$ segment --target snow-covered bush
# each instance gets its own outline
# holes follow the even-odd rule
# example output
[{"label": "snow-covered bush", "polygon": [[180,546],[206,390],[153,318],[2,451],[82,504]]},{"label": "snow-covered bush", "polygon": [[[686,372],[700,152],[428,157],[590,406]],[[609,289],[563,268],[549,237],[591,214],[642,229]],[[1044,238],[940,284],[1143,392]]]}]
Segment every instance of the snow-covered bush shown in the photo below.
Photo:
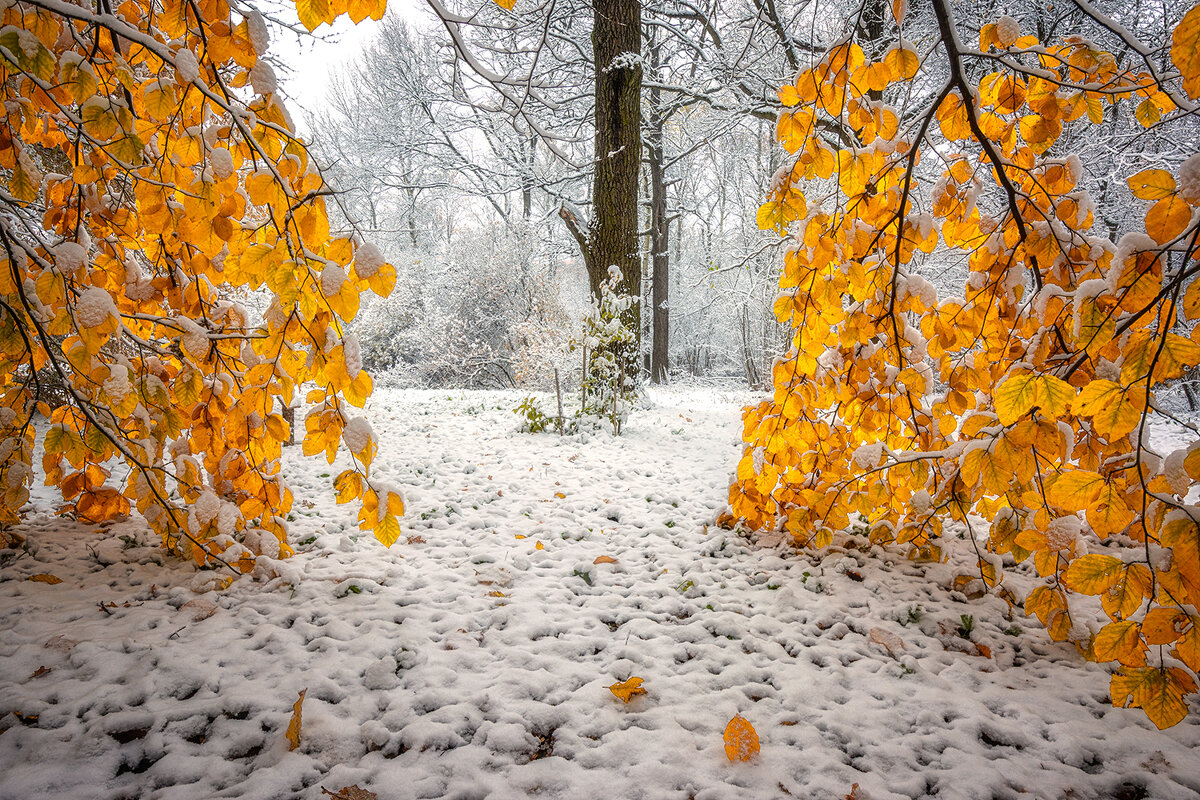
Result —
[{"label": "snow-covered bush", "polygon": [[582,337],[572,342],[572,350],[582,349],[584,356],[584,372],[581,385],[582,397],[582,415],[608,420],[617,436],[639,395],[639,387],[624,366],[638,357],[637,332],[630,327],[626,313],[639,298],[616,292],[623,276],[615,265],[609,267],[608,278],[601,286],[601,297],[598,303],[593,302],[590,312],[584,319]]}]

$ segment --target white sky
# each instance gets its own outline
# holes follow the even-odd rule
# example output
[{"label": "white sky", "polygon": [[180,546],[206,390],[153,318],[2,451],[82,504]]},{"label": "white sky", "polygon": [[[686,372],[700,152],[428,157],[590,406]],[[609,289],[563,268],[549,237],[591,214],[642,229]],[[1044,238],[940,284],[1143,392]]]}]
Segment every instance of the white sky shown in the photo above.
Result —
[{"label": "white sky", "polygon": [[[279,74],[280,89],[299,131],[305,134],[309,129],[308,122],[313,112],[321,107],[335,76],[344,71],[371,40],[379,28],[379,23],[369,18],[356,26],[344,15],[332,29],[327,25],[320,26],[311,37],[299,37],[274,27],[269,53],[286,64],[291,72]],[[415,27],[426,28],[430,26],[428,7],[423,0],[389,0],[387,14],[401,17]]]}]

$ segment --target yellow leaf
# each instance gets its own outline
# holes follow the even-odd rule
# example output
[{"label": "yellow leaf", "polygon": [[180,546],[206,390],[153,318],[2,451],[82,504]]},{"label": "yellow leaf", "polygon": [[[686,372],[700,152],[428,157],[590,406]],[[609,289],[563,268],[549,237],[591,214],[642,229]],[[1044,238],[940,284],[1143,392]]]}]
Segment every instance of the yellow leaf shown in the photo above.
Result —
[{"label": "yellow leaf", "polygon": [[1104,479],[1097,473],[1084,470],[1072,470],[1061,473],[1048,482],[1050,500],[1059,507],[1068,510],[1072,510],[1087,506],[1095,500],[1104,484]]},{"label": "yellow leaf", "polygon": [[1097,378],[1085,386],[1075,400],[1073,410],[1078,415],[1092,417],[1094,430],[1110,442],[1127,434],[1137,426],[1141,418],[1142,407],[1130,398],[1130,392],[1123,391],[1118,383]]},{"label": "yellow leaf", "polygon": [[897,44],[891,48],[884,57],[884,62],[896,78],[902,80],[911,80],[918,72],[920,65],[920,59],[915,50]]},{"label": "yellow leaf", "polygon": [[1175,192],[1177,187],[1174,177],[1167,170],[1150,168],[1143,170],[1129,177],[1127,182],[1135,197],[1142,199],[1155,200],[1164,198]]},{"label": "yellow leaf", "polygon": [[1107,591],[1121,579],[1125,565],[1118,557],[1095,554],[1087,554],[1073,561],[1061,575],[1062,582],[1071,590],[1082,594],[1097,595]]},{"label": "yellow leaf", "polygon": [[726,755],[729,760],[735,762],[747,762],[760,752],[760,744],[758,735],[752,724],[739,714],[732,718],[726,726],[723,737]]},{"label": "yellow leaf", "polygon": [[1160,121],[1162,115],[1160,110],[1156,104],[1150,99],[1146,99],[1136,107],[1134,114],[1135,119],[1144,127],[1147,128],[1151,127]]},{"label": "yellow leaf", "polygon": [[63,580],[51,574],[43,573],[30,576],[25,580],[30,581],[44,583],[53,585],[62,583]]},{"label": "yellow leaf", "polygon": [[302,704],[306,695],[307,689],[299,691],[299,696],[293,707],[293,712],[287,728],[285,736],[289,744],[289,751],[294,751],[299,747],[301,734],[302,720]]},{"label": "yellow leaf", "polygon": [[1192,622],[1190,616],[1177,608],[1163,607],[1150,608],[1142,622],[1142,632],[1148,645],[1164,645],[1173,643],[1188,629]]},{"label": "yellow leaf", "polygon": [[1183,18],[1173,32],[1172,41],[1171,58],[1183,78],[1183,88],[1192,99],[1200,99],[1200,4],[1194,6]]},{"label": "yellow leaf", "polygon": [[1102,537],[1122,532],[1134,521],[1134,514],[1118,491],[1112,484],[1106,483],[1101,486],[1096,498],[1086,506],[1086,518],[1093,531]]},{"label": "yellow leaf", "polygon": [[614,683],[608,687],[612,694],[621,699],[623,702],[628,703],[634,696],[647,694],[647,691],[642,687],[643,679],[639,677],[634,676],[625,681]]},{"label": "yellow leaf", "polygon": [[544,550],[544,546],[542,542],[538,541],[535,545],[535,549],[541,551],[539,550]]},{"label": "yellow leaf", "polygon": [[394,514],[389,512],[384,514],[374,529],[375,537],[386,547],[390,547],[399,538],[401,530],[398,519]]},{"label": "yellow leaf", "polygon": [[1097,662],[1116,661],[1128,666],[1144,666],[1146,662],[1145,654],[1148,649],[1141,639],[1139,623],[1131,621],[1124,621],[1105,625],[1096,636],[1093,645],[1093,654]]},{"label": "yellow leaf", "polygon": [[512,10],[515,5],[515,0],[495,0],[496,4],[501,7],[507,10]]},{"label": "yellow leaf", "polygon": [[1075,390],[1071,385],[1054,376],[1024,372],[1019,372],[1011,376],[996,389],[994,402],[998,419],[1006,426],[1014,423],[1032,409],[1038,408],[1044,417],[1053,420],[1066,414],[1075,395]]},{"label": "yellow leaf", "polygon": [[1182,696],[1196,690],[1195,683],[1183,670],[1176,668],[1160,669],[1152,667],[1123,668],[1111,678],[1110,693],[1113,706],[1142,708],[1153,723],[1161,730],[1181,722],[1187,716],[1187,705]]},{"label": "yellow leaf", "polygon": [[1159,244],[1164,244],[1176,238],[1184,231],[1191,219],[1192,207],[1178,195],[1173,194],[1156,202],[1151,208],[1146,217],[1146,232]]},{"label": "yellow leaf", "polygon": [[297,0],[296,5],[297,12],[300,22],[311,32],[323,23],[328,21],[329,9],[327,0]]}]

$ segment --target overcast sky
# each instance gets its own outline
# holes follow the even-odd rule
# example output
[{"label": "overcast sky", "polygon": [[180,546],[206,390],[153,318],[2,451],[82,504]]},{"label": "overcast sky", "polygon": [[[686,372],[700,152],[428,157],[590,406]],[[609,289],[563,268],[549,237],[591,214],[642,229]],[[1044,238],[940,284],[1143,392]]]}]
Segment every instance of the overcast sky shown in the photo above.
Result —
[{"label": "overcast sky", "polygon": [[[270,53],[285,64],[289,71],[278,76],[281,90],[287,99],[287,105],[299,130],[305,133],[309,130],[308,121],[313,113],[324,104],[326,94],[335,76],[346,69],[376,33],[380,23],[368,18],[356,26],[344,15],[331,31],[329,25],[322,25],[314,33],[316,37],[298,37],[288,32],[273,29]],[[430,11],[423,0],[388,0],[387,14],[400,16],[419,28],[431,28]]]}]

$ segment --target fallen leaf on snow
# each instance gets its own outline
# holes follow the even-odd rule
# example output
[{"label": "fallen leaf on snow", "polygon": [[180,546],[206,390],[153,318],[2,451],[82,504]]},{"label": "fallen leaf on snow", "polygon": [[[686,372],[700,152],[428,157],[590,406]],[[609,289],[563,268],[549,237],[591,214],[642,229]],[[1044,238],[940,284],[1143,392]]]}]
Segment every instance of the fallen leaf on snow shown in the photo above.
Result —
[{"label": "fallen leaf on snow", "polygon": [[593,564],[613,563],[617,563],[616,559],[610,556],[606,555],[601,555],[596,558],[593,562]]},{"label": "fallen leaf on snow", "polygon": [[50,668],[43,665],[33,672],[30,677],[31,679],[40,677],[50,672],[51,670]]},{"label": "fallen leaf on snow", "polygon": [[297,701],[293,704],[293,712],[285,734],[286,738],[289,743],[289,752],[299,748],[302,723],[302,705],[308,688],[300,691]]},{"label": "fallen leaf on snow", "polygon": [[975,646],[977,651],[980,656],[991,659],[992,655],[991,650],[987,645],[976,643]]},{"label": "fallen leaf on snow", "polygon": [[68,652],[78,643],[74,640],[72,640],[63,635],[59,634],[52,637],[45,642],[43,648],[55,650],[64,653]]},{"label": "fallen leaf on snow", "polygon": [[30,576],[26,579],[28,581],[44,583],[52,585],[63,583],[61,579],[51,574],[42,573]]},{"label": "fallen leaf on snow", "polygon": [[330,792],[322,787],[322,793],[335,800],[377,800],[377,795],[373,792],[360,788],[356,783],[355,785],[344,787],[336,792]]},{"label": "fallen leaf on snow", "polygon": [[536,543],[535,548],[537,550],[544,550],[544,546],[542,542],[541,543],[540,541]]},{"label": "fallen leaf on snow", "polygon": [[613,694],[627,704],[634,696],[639,695],[647,694],[647,691],[641,687],[644,679],[634,676],[625,681],[615,683],[608,687]]},{"label": "fallen leaf on snow", "polygon": [[904,644],[902,639],[895,634],[882,628],[871,628],[868,635],[869,641],[880,646],[891,656],[896,659],[898,653],[904,649]]},{"label": "fallen leaf on snow", "polygon": [[565,499],[566,497],[565,493],[561,492],[556,492],[554,496],[556,498],[561,499]]},{"label": "fallen leaf on snow", "polygon": [[190,612],[192,622],[198,622],[214,615],[217,609],[216,604],[206,598],[196,598],[182,605],[180,611]]},{"label": "fallen leaf on snow", "polygon": [[726,755],[730,761],[748,761],[760,752],[760,745],[759,738],[755,729],[745,718],[738,714],[730,720],[724,732],[724,743]]}]

